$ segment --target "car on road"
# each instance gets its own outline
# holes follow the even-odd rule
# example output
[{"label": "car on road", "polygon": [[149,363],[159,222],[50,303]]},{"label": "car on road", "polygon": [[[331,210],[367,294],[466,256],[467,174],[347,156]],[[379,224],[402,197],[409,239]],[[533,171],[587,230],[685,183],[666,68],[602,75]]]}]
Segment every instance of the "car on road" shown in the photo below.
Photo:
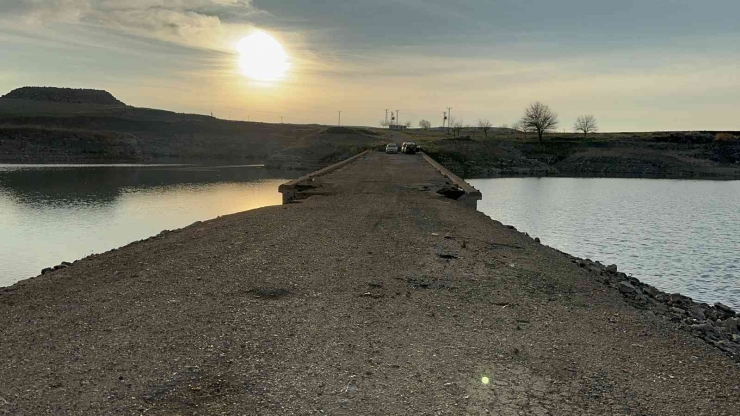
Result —
[{"label": "car on road", "polygon": [[401,153],[408,154],[415,154],[417,150],[417,146],[416,146],[415,142],[404,142],[402,145],[401,149]]},{"label": "car on road", "polygon": [[387,144],[385,151],[388,154],[394,154],[398,153],[398,149],[399,151],[397,144],[393,143],[388,143],[390,144]]}]

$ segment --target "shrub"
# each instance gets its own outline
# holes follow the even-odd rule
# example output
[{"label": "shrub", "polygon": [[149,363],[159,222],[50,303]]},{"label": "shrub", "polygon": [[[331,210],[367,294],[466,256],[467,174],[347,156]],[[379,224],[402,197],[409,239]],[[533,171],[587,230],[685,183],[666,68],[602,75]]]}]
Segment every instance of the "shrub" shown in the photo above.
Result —
[{"label": "shrub", "polygon": [[714,141],[717,142],[731,142],[737,140],[737,139],[733,134],[724,132],[722,133],[717,133],[715,136]]}]

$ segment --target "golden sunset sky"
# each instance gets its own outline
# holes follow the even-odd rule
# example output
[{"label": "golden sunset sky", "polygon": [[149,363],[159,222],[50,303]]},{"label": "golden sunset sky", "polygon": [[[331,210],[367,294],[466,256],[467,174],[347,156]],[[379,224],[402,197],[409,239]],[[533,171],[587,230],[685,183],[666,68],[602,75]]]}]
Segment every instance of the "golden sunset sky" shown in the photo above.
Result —
[{"label": "golden sunset sky", "polygon": [[473,124],[481,117],[497,125],[514,123],[526,105],[539,99],[557,111],[566,129],[579,114],[595,114],[603,131],[690,130],[738,130],[740,101],[740,27],[736,20],[740,10],[737,0],[654,0],[650,1],[572,0],[553,1],[489,0],[452,1],[392,0],[363,1],[237,0],[1,0],[0,5],[0,95],[20,86],[51,86],[106,89],[129,105],[213,115],[222,118],[270,122],[309,123],[333,124],[342,109],[342,124],[376,126],[385,116],[385,109],[401,110],[401,121],[416,124],[424,118],[439,126],[445,107],[453,107],[453,115]]}]

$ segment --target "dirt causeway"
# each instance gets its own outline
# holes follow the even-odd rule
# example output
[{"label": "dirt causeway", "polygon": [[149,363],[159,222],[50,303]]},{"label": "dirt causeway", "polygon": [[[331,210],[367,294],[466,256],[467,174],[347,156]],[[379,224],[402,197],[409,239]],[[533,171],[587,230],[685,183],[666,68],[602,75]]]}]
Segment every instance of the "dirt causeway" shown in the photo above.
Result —
[{"label": "dirt causeway", "polygon": [[214,219],[79,261],[70,266],[0,290],[0,415],[45,415],[49,414],[246,415],[330,414],[337,415],[740,415],[740,367],[722,352],[685,331],[678,331],[672,321],[628,304],[618,290],[605,285],[557,251],[434,192],[445,179],[419,156],[372,154],[313,182],[312,197],[295,204],[265,208]]}]

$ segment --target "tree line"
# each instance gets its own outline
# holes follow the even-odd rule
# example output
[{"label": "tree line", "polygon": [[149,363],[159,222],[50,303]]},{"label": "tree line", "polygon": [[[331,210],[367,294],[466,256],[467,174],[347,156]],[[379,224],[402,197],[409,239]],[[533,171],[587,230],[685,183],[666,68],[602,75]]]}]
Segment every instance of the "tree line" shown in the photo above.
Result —
[{"label": "tree line", "polygon": [[[529,105],[525,110],[524,115],[511,127],[515,130],[522,132],[526,140],[527,133],[531,132],[536,133],[540,142],[542,142],[544,134],[548,132],[555,131],[560,122],[557,114],[547,105],[538,101]],[[462,119],[450,118],[448,121],[448,125],[453,134],[453,137],[459,137],[463,129],[468,129],[476,127],[487,137],[489,132],[493,127],[492,123],[487,119],[482,119],[478,120],[477,126],[473,126],[469,124],[465,124]],[[587,137],[589,133],[593,133],[598,132],[598,124],[596,118],[592,115],[581,115],[576,118],[573,127],[573,131],[582,133]],[[430,129],[432,125],[428,120],[420,120],[419,127],[425,130]],[[501,128],[507,128],[507,125],[502,125]],[[385,126],[382,121],[380,125]],[[407,126],[411,125],[407,122]]]},{"label": "tree line", "polygon": [[[536,132],[541,143],[544,134],[550,131],[554,131],[557,127],[559,123],[558,114],[551,110],[549,106],[538,101],[526,108],[523,117],[512,127],[516,130],[521,131],[526,135],[527,132]],[[594,133],[598,131],[598,124],[596,118],[592,115],[583,115],[577,117],[573,127],[573,131],[583,133],[586,138],[589,133]]]}]

